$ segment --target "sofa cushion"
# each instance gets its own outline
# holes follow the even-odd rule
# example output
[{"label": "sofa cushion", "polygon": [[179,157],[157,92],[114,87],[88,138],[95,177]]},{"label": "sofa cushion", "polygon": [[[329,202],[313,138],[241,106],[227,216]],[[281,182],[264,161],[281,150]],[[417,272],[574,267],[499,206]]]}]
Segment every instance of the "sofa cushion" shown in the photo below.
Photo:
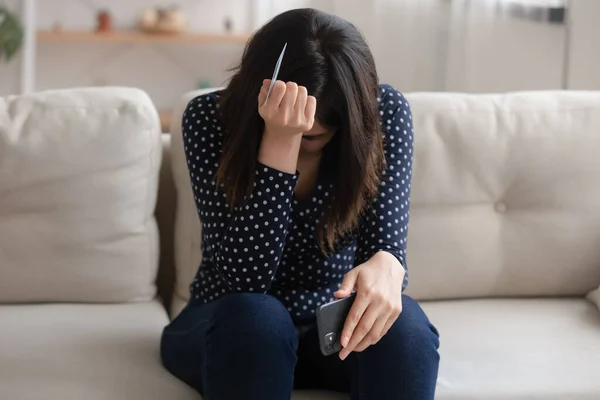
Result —
[{"label": "sofa cushion", "polygon": [[[420,300],[491,296],[584,295],[600,284],[600,185],[592,184],[600,181],[600,92],[536,92],[499,95],[435,94],[420,93],[406,95],[412,107],[415,130],[415,154],[408,253],[410,281],[407,293]],[[188,287],[200,263],[201,233],[181,141],[181,116],[188,101],[202,92],[197,91],[186,95],[179,104],[172,127],[173,145],[173,166],[178,194],[176,233],[177,297],[173,303],[175,313],[189,297]]]},{"label": "sofa cushion", "polygon": [[[38,399],[61,400],[81,399],[92,400],[126,400],[133,399],[156,400],[172,399],[183,400],[202,400],[197,392],[170,374],[161,364],[159,350],[160,336],[169,319],[161,303],[155,301],[125,304],[80,304],[8,305],[0,306],[0,399],[23,400]],[[348,397],[340,394],[308,391],[294,393],[293,400],[341,400]],[[248,399],[254,398],[249,394]]]},{"label": "sofa cushion", "polygon": [[189,286],[195,275],[202,260],[201,237],[201,227],[191,187],[190,178],[184,151],[181,125],[183,112],[188,103],[197,96],[211,92],[218,89],[203,89],[186,94],[176,106],[171,126],[172,148],[172,165],[173,175],[177,192],[177,203],[175,227],[175,256],[176,278],[172,308],[172,316],[177,315],[183,308],[180,303],[189,301],[190,293]]},{"label": "sofa cushion", "polygon": [[166,399],[197,400],[197,394],[164,370],[160,362],[159,347],[161,331],[168,320],[164,307],[156,301],[142,303],[116,304],[10,305],[0,306],[0,399],[50,399],[54,400],[65,399],[108,400],[129,399],[162,400]]},{"label": "sofa cushion", "polygon": [[415,134],[415,155],[411,202],[411,217],[408,242],[408,265],[410,280],[407,293],[418,299],[503,296],[542,296],[573,295],[582,297],[600,283],[600,92],[539,92],[498,95],[435,94],[412,94],[407,97],[412,106]]},{"label": "sofa cushion", "polygon": [[467,399],[488,400],[595,400],[600,399],[600,313],[592,304],[582,299],[553,300],[549,299],[471,300],[422,303],[423,308],[441,334],[441,361],[436,398],[440,400],[463,400]]},{"label": "sofa cushion", "polygon": [[151,299],[154,295],[158,254],[156,222],[153,216],[161,155],[160,130],[157,112],[147,94],[135,89],[102,88],[52,91],[30,95],[0,98],[0,302],[117,302]]}]

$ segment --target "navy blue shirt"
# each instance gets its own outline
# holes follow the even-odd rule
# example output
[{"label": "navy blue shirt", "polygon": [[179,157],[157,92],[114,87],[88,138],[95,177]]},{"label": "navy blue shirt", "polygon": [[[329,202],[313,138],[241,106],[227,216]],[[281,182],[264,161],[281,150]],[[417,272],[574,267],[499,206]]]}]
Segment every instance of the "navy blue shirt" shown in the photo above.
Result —
[{"label": "navy blue shirt", "polygon": [[[332,192],[333,183],[319,180],[308,199],[296,199],[294,193],[299,174],[288,174],[258,163],[255,173],[254,188],[246,203],[231,210],[224,193],[214,182],[221,154],[225,127],[218,115],[219,92],[199,96],[189,103],[183,116],[182,128],[184,146],[195,200],[202,228],[202,261],[197,274],[191,285],[192,301],[209,302],[229,292],[245,292],[268,293],[279,299],[287,308],[295,320],[313,316],[317,307],[334,299],[333,293],[338,289],[346,272],[367,260],[380,250],[391,252],[406,269],[406,248],[413,149],[413,125],[409,106],[403,95],[388,85],[381,85],[379,101],[380,119],[387,165],[381,181],[379,193],[370,206],[356,234],[337,253],[324,256],[319,248],[316,231],[317,220],[322,214],[325,203]],[[408,284],[406,274],[402,289]]]}]

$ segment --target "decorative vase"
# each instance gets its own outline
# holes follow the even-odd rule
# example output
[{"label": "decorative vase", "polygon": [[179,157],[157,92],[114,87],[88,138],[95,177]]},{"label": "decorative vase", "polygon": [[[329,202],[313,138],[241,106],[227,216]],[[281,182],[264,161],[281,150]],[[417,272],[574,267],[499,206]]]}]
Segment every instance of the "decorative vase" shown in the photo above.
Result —
[{"label": "decorative vase", "polygon": [[97,17],[97,32],[108,32],[112,30],[112,17],[110,13],[106,10],[103,10],[98,12]]},{"label": "decorative vase", "polygon": [[148,8],[143,12],[139,22],[140,29],[147,32],[154,33],[181,33],[187,29],[188,22],[183,12],[177,7],[172,7],[167,9],[163,8]]}]

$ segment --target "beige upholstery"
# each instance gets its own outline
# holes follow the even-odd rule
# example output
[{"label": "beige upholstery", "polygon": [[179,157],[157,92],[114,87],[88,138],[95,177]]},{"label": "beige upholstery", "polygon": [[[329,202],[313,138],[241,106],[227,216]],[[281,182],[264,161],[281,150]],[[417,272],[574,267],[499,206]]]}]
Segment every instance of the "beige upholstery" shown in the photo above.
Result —
[{"label": "beige upholstery", "polygon": [[[496,296],[521,296],[584,295],[600,284],[600,184],[591,184],[600,180],[600,93],[539,92],[501,95],[429,94],[407,94],[413,110],[415,130],[415,155],[408,257],[410,281],[407,293],[420,300]],[[181,119],[173,121],[173,164],[179,197],[176,228],[177,244],[176,261],[178,277],[177,294],[181,303],[188,299],[188,286],[200,262],[200,230],[181,143]],[[192,92],[179,103],[177,116],[181,114],[188,101],[203,92]],[[174,312],[179,311],[174,301]]]},{"label": "beige upholstery", "polygon": [[177,192],[177,209],[175,225],[175,254],[176,280],[172,308],[172,316],[177,315],[189,299],[189,285],[196,273],[201,260],[201,229],[191,188],[189,174],[183,150],[181,127],[181,118],[188,102],[198,95],[217,89],[205,89],[186,94],[176,106],[171,126],[172,148],[172,165],[173,175]]},{"label": "beige upholstery", "polygon": [[[409,246],[409,269],[411,276],[408,293],[421,300],[509,296],[575,296],[579,298],[429,301],[422,304],[441,334],[441,365],[437,398],[443,400],[488,399],[600,400],[600,315],[594,305],[584,299],[585,294],[600,284],[600,185],[593,183],[600,182],[600,93],[560,93],[544,92],[501,95],[411,94],[407,96],[413,110],[416,140]],[[178,290],[172,305],[173,316],[178,313],[188,299],[188,286],[200,261],[199,227],[181,142],[180,121],[174,121],[172,159],[179,199],[176,219]],[[195,92],[186,95],[179,105],[178,116],[190,99],[201,93]]]},{"label": "beige upholstery", "polygon": [[168,319],[162,305],[156,301],[136,304],[84,304],[6,305],[0,307],[0,400],[32,400],[36,399],[53,400],[130,400],[198,399],[196,393],[165,372],[160,363],[159,348],[160,334]]},{"label": "beige upholstery", "polygon": [[600,163],[600,93],[539,92],[498,95],[417,94],[408,97],[413,109],[416,140],[408,261],[411,280],[408,293],[419,299],[437,299],[490,296],[525,296],[584,295],[600,284],[600,183]]},{"label": "beige upholstery", "polygon": [[600,311],[600,287],[589,293],[587,297],[588,299],[589,300],[597,305],[597,306]]},{"label": "beige upholstery", "polygon": [[[156,154],[160,153],[157,115],[146,95],[138,91],[114,88],[61,91],[0,100],[0,399],[18,400],[125,400],[200,399],[199,395],[162,369],[159,357],[160,334],[169,317],[160,302],[152,299],[155,277],[165,304],[171,299],[174,315],[186,302],[189,284],[200,261],[200,231],[182,150],[179,121],[174,122],[172,137],[162,135],[163,163],[159,174]],[[500,96],[410,94],[416,128],[416,154],[409,259],[411,275],[410,293],[421,299],[542,295],[546,298],[480,299],[421,302],[441,334],[441,367],[436,400],[600,400],[600,312],[583,295],[600,284],[599,167],[600,93],[525,93]],[[147,211],[154,206],[157,177],[160,181],[156,214],[161,236],[161,267],[156,279],[156,255],[151,248],[154,220]],[[333,400],[349,398],[342,394],[303,392],[294,394],[294,400]],[[54,304],[6,304],[36,300]],[[598,291],[589,294],[589,300],[600,302]],[[179,106],[179,114],[187,101],[198,93],[191,93]],[[89,304],[99,301],[124,304]],[[144,191],[154,183],[154,193]],[[61,300],[79,304],[55,304]]]},{"label": "beige upholstery", "polygon": [[600,314],[592,304],[582,299],[572,299],[490,300],[464,300],[423,303],[423,309],[441,332],[441,362],[436,399],[447,400],[475,399],[480,400],[600,400]]},{"label": "beige upholstery", "polygon": [[154,214],[161,156],[159,120],[155,108],[147,95],[140,90],[107,88],[52,91],[33,95],[0,99],[0,302],[114,302],[148,300],[155,296],[154,282],[158,263],[158,235]]}]

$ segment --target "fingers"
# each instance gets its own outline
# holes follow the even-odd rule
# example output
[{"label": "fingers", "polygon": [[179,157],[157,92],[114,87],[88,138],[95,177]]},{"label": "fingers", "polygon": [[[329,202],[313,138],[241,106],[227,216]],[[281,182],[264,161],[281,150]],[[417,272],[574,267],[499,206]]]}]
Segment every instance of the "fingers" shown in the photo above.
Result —
[{"label": "fingers", "polygon": [[275,83],[266,105],[266,107],[272,110],[276,110],[279,108],[282,101],[285,96],[286,92],[286,84],[282,81],[277,80]]},{"label": "fingers", "polygon": [[298,86],[298,90],[296,100],[294,107],[294,112],[297,116],[303,120],[304,120],[305,109],[306,107],[308,95],[307,88],[303,86]]},{"label": "fingers", "polygon": [[376,344],[383,336],[384,327],[385,327],[390,317],[390,313],[379,316],[376,320],[368,334],[363,338],[361,342],[357,344],[353,351],[357,352],[361,352],[371,345]]},{"label": "fingers", "polygon": [[376,344],[384,337],[395,322],[401,313],[393,311],[377,319],[371,330],[359,344],[355,347],[353,351],[357,352],[361,352],[365,350],[370,346]]},{"label": "fingers", "polygon": [[356,328],[369,304],[369,301],[365,296],[357,296],[349,312],[345,322],[343,330],[342,329],[341,343],[343,347],[347,347]]},{"label": "fingers", "polygon": [[313,128],[316,109],[316,97],[308,95],[307,87],[299,86],[293,82],[284,83],[283,81],[275,81],[270,95],[267,100],[268,91],[272,81],[268,79],[264,79],[258,97],[258,112],[265,121],[265,127],[271,130],[296,134],[308,131]]},{"label": "fingers", "polygon": [[263,82],[263,84],[260,89],[258,99],[258,103],[259,109],[265,105],[266,95],[267,95],[271,80],[265,79]]},{"label": "fingers", "polygon": [[388,319],[385,324],[383,330],[381,334],[381,337],[385,336],[391,327],[395,322],[398,318],[400,314],[400,312],[393,312]]},{"label": "fingers", "polygon": [[312,127],[314,123],[316,110],[317,102],[316,98],[313,96],[308,96],[307,99],[307,103],[305,109],[305,117],[307,122],[310,126],[309,130],[313,128]]},{"label": "fingers", "polygon": [[[376,307],[372,304],[370,304],[354,331],[354,333],[349,343],[340,353],[340,357],[343,361],[351,352],[361,352],[365,350],[370,346],[376,344],[387,334],[389,330],[399,317],[401,310],[397,310],[384,305]],[[369,327],[370,325],[370,329],[359,342],[355,345],[358,340]],[[373,315],[376,320],[372,323]]]},{"label": "fingers", "polygon": [[296,100],[298,93],[298,85],[293,82],[289,82],[285,84],[286,88],[285,94],[280,104],[279,108],[288,111],[293,111]]},{"label": "fingers", "polygon": [[[380,311],[376,305],[372,305],[367,307],[352,331],[349,338],[348,344],[340,351],[339,356],[341,360],[344,360],[367,335],[369,335],[380,313]],[[356,315],[350,314],[348,315],[352,315],[351,320],[353,323],[356,319]],[[347,337],[343,332],[343,338]]]},{"label": "fingers", "polygon": [[[351,294],[355,287],[358,276],[358,270],[354,269],[346,273],[339,289],[333,294],[337,298],[343,298],[347,297]],[[313,96],[309,96],[309,98]]]}]

